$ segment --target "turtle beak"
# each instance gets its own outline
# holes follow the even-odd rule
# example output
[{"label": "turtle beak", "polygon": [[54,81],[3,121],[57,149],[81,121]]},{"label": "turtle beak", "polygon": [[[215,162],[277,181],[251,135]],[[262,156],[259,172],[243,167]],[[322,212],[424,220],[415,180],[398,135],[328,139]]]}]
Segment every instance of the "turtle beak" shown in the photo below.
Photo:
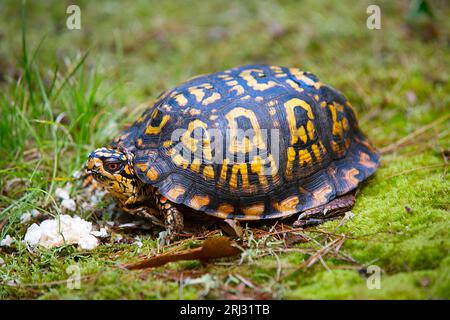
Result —
[{"label": "turtle beak", "polygon": [[92,175],[93,178],[99,182],[106,180],[106,178],[101,174],[100,169],[102,165],[102,161],[99,158],[90,156],[86,163],[86,170],[89,175]]},{"label": "turtle beak", "polygon": [[94,152],[90,154],[88,159],[86,163],[86,168],[88,173],[91,174],[97,172],[97,168],[101,167],[102,163],[100,159],[96,157]]}]

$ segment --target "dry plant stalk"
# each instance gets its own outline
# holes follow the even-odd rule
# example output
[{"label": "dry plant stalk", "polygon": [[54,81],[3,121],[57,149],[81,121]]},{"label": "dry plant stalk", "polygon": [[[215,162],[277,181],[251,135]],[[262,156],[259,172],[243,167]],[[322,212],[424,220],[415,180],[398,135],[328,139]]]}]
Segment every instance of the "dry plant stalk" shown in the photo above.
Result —
[{"label": "dry plant stalk", "polygon": [[212,238],[207,238],[200,247],[173,253],[166,253],[159,255],[134,263],[125,265],[124,268],[131,270],[153,268],[161,266],[171,262],[175,262],[185,260],[195,260],[206,261],[213,259],[235,256],[241,252],[238,248],[234,247],[232,241],[226,237],[216,237]]},{"label": "dry plant stalk", "polygon": [[434,121],[414,131],[406,136],[391,144],[387,146],[380,149],[381,154],[386,154],[397,150],[409,144],[410,145],[416,143],[414,142],[410,143],[411,140],[431,129],[435,128],[435,126],[441,123],[450,118],[450,114],[447,114],[442,117],[441,117]]}]

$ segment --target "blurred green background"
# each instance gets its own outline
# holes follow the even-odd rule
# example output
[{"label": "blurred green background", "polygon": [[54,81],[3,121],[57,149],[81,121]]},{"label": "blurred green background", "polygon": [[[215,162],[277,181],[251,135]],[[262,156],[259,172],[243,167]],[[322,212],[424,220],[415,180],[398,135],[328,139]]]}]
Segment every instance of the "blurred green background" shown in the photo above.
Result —
[{"label": "blurred green background", "polygon": [[[89,253],[81,253],[72,248],[44,250],[31,254],[20,241],[26,227],[18,222],[21,214],[33,208],[48,214],[57,214],[48,202],[56,187],[64,185],[80,167],[89,151],[108,142],[128,123],[135,120],[147,103],[166,90],[193,76],[251,63],[261,63],[297,67],[310,72],[344,93],[354,106],[362,129],[384,153],[381,168],[361,191],[354,209],[355,217],[340,228],[338,233],[350,236],[341,249],[360,263],[349,267],[331,256],[311,268],[287,277],[279,277],[280,262],[283,275],[297,269],[309,256],[294,252],[264,257],[231,267],[193,263],[178,263],[168,269],[200,270],[203,282],[185,287],[184,298],[224,298],[233,291],[238,278],[230,278],[230,271],[249,278],[257,289],[247,288],[249,297],[257,292],[267,292],[273,298],[291,299],[314,298],[450,298],[449,178],[446,170],[449,146],[450,85],[449,81],[450,7],[447,1],[251,1],[27,1],[24,6],[20,1],[5,0],[0,3],[0,226],[0,240],[8,234],[17,239],[14,249],[0,249],[4,265],[0,267],[0,298],[179,298],[179,282],[150,274],[145,276],[112,268],[116,260],[127,262],[155,247],[155,240],[144,234],[143,248],[111,243]],[[80,264],[83,276],[105,270],[102,275],[83,284],[81,290],[69,290],[62,284],[38,285],[67,279],[66,266],[74,261]],[[376,263],[383,271],[381,290],[368,290],[361,267]],[[68,30],[66,9],[72,3],[81,8],[81,30]],[[381,29],[369,30],[366,25],[367,6],[377,4],[381,10]],[[320,226],[318,230],[334,231],[337,221]],[[322,244],[328,240],[314,231],[309,234]],[[11,285],[11,280],[34,286]],[[212,289],[205,293],[206,284]]]}]

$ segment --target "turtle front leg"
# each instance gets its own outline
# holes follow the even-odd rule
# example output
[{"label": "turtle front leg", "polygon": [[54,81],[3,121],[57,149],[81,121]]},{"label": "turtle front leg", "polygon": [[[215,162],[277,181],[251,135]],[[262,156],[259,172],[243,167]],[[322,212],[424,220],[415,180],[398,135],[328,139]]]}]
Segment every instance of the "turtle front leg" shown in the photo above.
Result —
[{"label": "turtle front leg", "polygon": [[183,216],[176,206],[176,205],[156,191],[155,194],[155,198],[156,204],[161,213],[164,218],[165,223],[165,227],[168,233],[170,241],[174,239],[177,233],[180,233],[184,227]]},{"label": "turtle front leg", "polygon": [[293,224],[294,227],[298,227],[309,226],[319,224],[327,221],[332,220],[344,214],[352,208],[355,202],[355,192],[350,192],[333,200],[326,204],[318,207],[309,209],[301,213],[298,218]]},{"label": "turtle front leg", "polygon": [[147,205],[145,201],[142,201],[138,196],[132,195],[123,203],[119,205],[123,211],[129,214],[137,216],[151,221],[154,225],[165,226],[163,222],[158,218],[158,211],[155,209]]},{"label": "turtle front leg", "polygon": [[149,220],[154,224],[160,226],[165,227],[165,224],[158,218],[156,213],[155,210],[145,206],[141,206],[143,207],[133,208],[129,209],[131,208],[122,207],[122,210],[127,213],[133,215]]}]

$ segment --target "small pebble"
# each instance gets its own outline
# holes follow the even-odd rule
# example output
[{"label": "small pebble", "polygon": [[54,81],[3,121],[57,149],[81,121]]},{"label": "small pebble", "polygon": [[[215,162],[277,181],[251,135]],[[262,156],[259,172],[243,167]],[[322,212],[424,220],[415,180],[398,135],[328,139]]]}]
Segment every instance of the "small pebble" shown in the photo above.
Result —
[{"label": "small pebble", "polygon": [[35,218],[39,217],[41,216],[41,212],[36,209],[32,209],[31,212],[32,217]]},{"label": "small pebble", "polygon": [[169,233],[166,231],[162,231],[160,232],[159,232],[157,240],[159,245],[162,246],[168,244],[168,237]]},{"label": "small pebble", "polygon": [[11,245],[14,240],[10,235],[6,235],[0,242],[0,246],[4,247],[8,247],[11,246]]},{"label": "small pebble", "polygon": [[98,241],[96,237],[92,235],[89,235],[82,238],[78,241],[78,244],[81,249],[87,250],[91,250],[97,247],[98,245]]},{"label": "small pebble", "polygon": [[72,199],[65,199],[61,202],[61,206],[69,210],[70,211],[75,211],[76,209],[76,204],[74,200]]},{"label": "small pebble", "polygon": [[70,197],[68,190],[60,188],[57,188],[55,191],[55,196],[63,200],[67,200],[71,198]]},{"label": "small pebble", "polygon": [[30,221],[32,216],[33,215],[29,212],[25,212],[27,213],[22,214],[20,218],[20,223],[23,224],[24,224]]},{"label": "small pebble", "polygon": [[16,286],[21,283],[20,280],[16,279],[15,280],[11,280],[7,282],[7,285],[10,286]]},{"label": "small pebble", "polygon": [[30,245],[32,246],[36,246],[39,242],[42,234],[42,232],[39,226],[35,223],[33,223],[28,229],[25,235],[24,240],[26,242]]},{"label": "small pebble", "polygon": [[119,243],[120,243],[120,242],[123,238],[123,236],[119,234],[115,234],[114,238],[114,242]]},{"label": "small pebble", "polygon": [[414,104],[417,100],[417,96],[415,92],[411,90],[410,90],[406,92],[406,97],[407,101],[411,104]]},{"label": "small pebble", "polygon": [[283,36],[286,32],[285,28],[280,23],[273,21],[267,25],[267,31],[275,38],[277,38]]},{"label": "small pebble", "polygon": [[227,29],[223,27],[219,26],[215,26],[211,28],[210,28],[208,32],[208,35],[209,39],[214,40],[216,41],[221,40],[227,37]]},{"label": "small pebble", "polygon": [[143,244],[139,237],[135,237],[136,241],[132,243],[135,245],[140,248],[144,245]]},{"label": "small pebble", "polygon": [[425,288],[426,287],[428,287],[430,285],[431,281],[429,278],[424,278],[420,280],[420,285]]},{"label": "small pebble", "polygon": [[102,228],[98,231],[92,231],[91,234],[96,237],[103,238],[104,238],[108,237],[108,234],[106,229],[105,228]]},{"label": "small pebble", "polygon": [[130,223],[125,223],[118,226],[120,228],[135,228],[137,227],[137,223],[132,222]]},{"label": "small pebble", "polygon": [[72,176],[73,178],[77,179],[81,178],[82,175],[82,171],[78,170],[80,171],[75,171]]}]

